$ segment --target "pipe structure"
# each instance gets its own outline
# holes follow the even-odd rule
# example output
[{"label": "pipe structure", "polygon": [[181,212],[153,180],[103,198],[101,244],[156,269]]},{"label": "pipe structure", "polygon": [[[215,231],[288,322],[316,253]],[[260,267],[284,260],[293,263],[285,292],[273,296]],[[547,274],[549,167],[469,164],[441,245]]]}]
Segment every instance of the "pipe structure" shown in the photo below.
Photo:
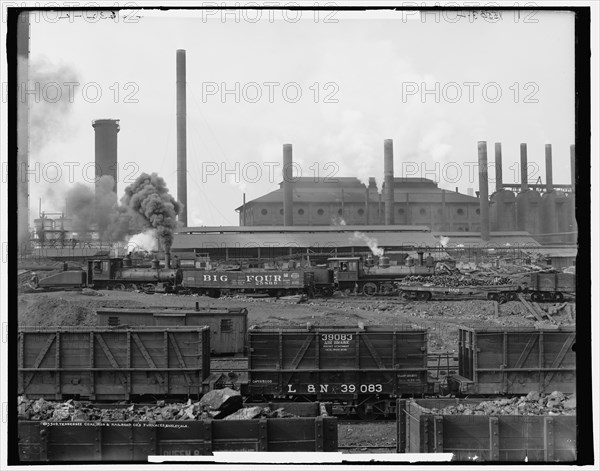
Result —
[{"label": "pipe structure", "polygon": [[554,188],[553,187],[553,180],[552,157],[552,144],[545,144],[545,155],[546,177],[546,192],[552,192]]},{"label": "pipe structure", "polygon": [[385,225],[394,225],[394,176],[393,151],[393,139],[386,139],[384,142],[384,184],[385,206],[384,210],[385,218]]},{"label": "pipe structure", "polygon": [[283,144],[283,168],[282,172],[283,180],[283,195],[284,217],[284,226],[293,226],[293,169],[292,144]]},{"label": "pipe structure", "polygon": [[178,221],[185,227],[187,227],[187,162],[186,105],[186,51],[179,48],[176,52],[176,114],[177,136],[177,198],[183,207],[178,216]]},{"label": "pipe structure", "polygon": [[527,143],[521,143],[520,146],[521,173],[521,191],[524,192],[528,190],[528,173],[527,150]]},{"label": "pipe structure", "polygon": [[576,180],[576,150],[575,145],[571,145],[570,147],[570,151],[571,173],[571,182],[573,194],[575,192]]},{"label": "pipe structure", "polygon": [[501,143],[497,142],[495,145],[495,163],[496,185],[496,192],[500,192],[503,188],[503,180],[502,157],[502,152]]},{"label": "pipe structure", "polygon": [[478,141],[479,182],[480,226],[481,238],[485,241],[489,241],[490,237],[489,201],[488,188],[487,144],[486,141]]}]

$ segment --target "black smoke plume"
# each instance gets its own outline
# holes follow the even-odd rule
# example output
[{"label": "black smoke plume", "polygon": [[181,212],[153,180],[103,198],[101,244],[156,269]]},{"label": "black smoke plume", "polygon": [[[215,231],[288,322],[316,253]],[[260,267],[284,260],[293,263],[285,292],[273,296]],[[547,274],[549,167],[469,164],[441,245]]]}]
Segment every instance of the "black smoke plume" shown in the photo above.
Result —
[{"label": "black smoke plume", "polygon": [[177,226],[177,215],[182,211],[182,205],[170,195],[164,179],[153,173],[149,175],[143,172],[135,181],[125,189],[125,194],[121,199],[121,205],[132,218],[132,224],[155,230],[158,239],[165,251],[169,251],[173,241],[173,233]]}]

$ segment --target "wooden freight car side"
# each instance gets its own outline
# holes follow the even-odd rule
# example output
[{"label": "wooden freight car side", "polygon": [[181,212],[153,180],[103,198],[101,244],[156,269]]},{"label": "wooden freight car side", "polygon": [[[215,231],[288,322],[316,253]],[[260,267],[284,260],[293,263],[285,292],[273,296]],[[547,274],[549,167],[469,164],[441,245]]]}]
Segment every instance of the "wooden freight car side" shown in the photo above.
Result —
[{"label": "wooden freight car side", "polygon": [[399,401],[398,410],[398,436],[399,452],[414,453],[453,453],[453,460],[469,462],[479,461],[544,462],[563,461],[575,461],[577,456],[576,435],[576,416],[545,416],[511,415],[488,416],[484,415],[443,415],[431,413],[430,408],[442,409],[450,405],[478,403],[475,400],[437,399],[439,400],[421,400]]},{"label": "wooden freight car side", "polygon": [[373,395],[388,396],[406,394],[422,394],[428,391],[427,372],[427,332],[423,330],[397,330],[387,327],[368,326],[364,329],[341,327],[318,327],[313,331],[297,329],[251,329],[249,333],[249,395],[286,395],[293,396],[314,395],[321,398],[334,397],[350,398]]},{"label": "wooden freight car side", "polygon": [[203,391],[203,381],[210,375],[210,333],[208,327],[160,328],[139,327],[135,329],[119,330],[94,327],[90,328],[20,328],[18,342],[18,393],[31,398],[61,399],[77,397],[93,400],[128,400],[136,396],[152,395],[159,396],[199,396]]},{"label": "wooden freight car side", "polygon": [[183,270],[183,287],[188,288],[248,289],[301,289],[306,288],[308,273],[301,271],[270,271],[252,272],[187,270]]},{"label": "wooden freight car side", "polygon": [[459,331],[459,375],[449,379],[449,384],[453,390],[465,393],[484,394],[526,394],[532,391],[547,393],[557,390],[567,394],[575,392],[576,381],[575,346],[576,334],[574,328],[566,328],[547,330],[525,330],[521,329],[505,330],[482,330],[462,328]]},{"label": "wooden freight car side", "polygon": [[97,310],[97,324],[105,326],[117,326],[121,325],[134,326],[206,326],[210,327],[211,337],[211,353],[217,355],[240,355],[245,354],[247,338],[247,320],[248,312],[246,308],[194,310],[190,309],[167,309],[160,307],[156,308],[106,308]]}]

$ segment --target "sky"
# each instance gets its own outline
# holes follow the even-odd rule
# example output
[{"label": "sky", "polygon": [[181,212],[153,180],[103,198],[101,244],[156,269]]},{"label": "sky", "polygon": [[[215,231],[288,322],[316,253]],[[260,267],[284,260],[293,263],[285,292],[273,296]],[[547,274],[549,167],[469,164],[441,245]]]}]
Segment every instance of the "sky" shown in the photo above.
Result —
[{"label": "sky", "polygon": [[31,20],[30,73],[40,79],[39,102],[31,104],[31,165],[35,173],[30,186],[31,221],[37,217],[40,197],[43,211],[64,211],[64,193],[74,182],[93,186],[94,134],[91,121],[110,117],[121,121],[118,137],[119,171],[118,194],[142,172],[155,172],[164,178],[172,194],[176,196],[176,49],[186,49],[187,73],[188,226],[238,225],[236,207],[241,206],[244,192],[248,201],[276,189],[281,179],[282,146],[291,143],[298,176],[383,178],[383,139],[393,139],[395,175],[431,178],[447,190],[477,188],[477,141],[488,141],[488,162],[494,163],[494,141],[503,143],[504,182],[519,182],[519,143],[527,143],[532,182],[540,176],[545,183],[544,145],[552,143],[554,183],[570,184],[570,145],[574,143],[574,16],[568,12],[537,11],[530,15],[503,10],[501,19],[459,16],[454,11],[440,15],[405,12],[334,12],[231,11],[139,10],[128,16],[123,12],[115,18],[58,17],[50,12]]}]

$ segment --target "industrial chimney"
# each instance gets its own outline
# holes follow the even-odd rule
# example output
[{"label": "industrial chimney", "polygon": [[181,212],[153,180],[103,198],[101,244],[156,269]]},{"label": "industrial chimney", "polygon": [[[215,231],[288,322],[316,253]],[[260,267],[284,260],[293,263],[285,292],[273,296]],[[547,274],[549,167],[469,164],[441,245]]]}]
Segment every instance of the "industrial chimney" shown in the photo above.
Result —
[{"label": "industrial chimney", "polygon": [[521,173],[521,192],[526,192],[528,189],[528,173],[527,150],[527,143],[521,143],[520,146]]},{"label": "industrial chimney", "polygon": [[570,147],[570,151],[571,173],[571,178],[572,192],[575,193],[576,179],[576,161],[575,163],[576,155],[576,150],[575,145],[571,145]]},{"label": "industrial chimney", "polygon": [[393,156],[393,139],[386,139],[384,142],[384,196],[385,206],[384,210],[385,220],[385,225],[394,225],[394,179]]},{"label": "industrial chimney", "polygon": [[17,103],[17,187],[18,197],[17,201],[18,207],[18,232],[19,252],[27,250],[29,243],[29,125],[29,94],[24,92],[29,89],[29,61],[30,27],[29,12],[23,11],[19,13],[17,25],[17,89],[19,93]]},{"label": "industrial chimney", "polygon": [[553,183],[552,160],[552,144],[545,144],[545,155],[546,177],[546,192],[552,192],[554,188],[553,187]]},{"label": "industrial chimney", "polygon": [[495,163],[496,185],[496,192],[499,192],[503,190],[503,180],[502,157],[502,150],[500,142],[495,142]]},{"label": "industrial chimney", "polygon": [[283,168],[282,172],[283,180],[283,198],[284,220],[284,226],[293,226],[293,169],[292,146],[291,144],[283,144]]},{"label": "industrial chimney", "polygon": [[183,207],[178,216],[178,221],[186,228],[188,224],[187,219],[187,161],[186,112],[186,51],[179,48],[176,52],[176,109],[177,131],[177,198]]},{"label": "industrial chimney", "polygon": [[481,238],[485,241],[489,241],[490,237],[489,201],[488,188],[488,177],[487,154],[487,141],[478,141],[478,148],[479,180],[479,192],[480,214],[480,226]]},{"label": "industrial chimney", "polygon": [[[97,176],[96,184],[97,186],[99,177],[108,175],[114,178],[113,192],[117,194],[118,165],[117,146],[117,135],[120,130],[119,120],[113,119],[99,119],[92,122],[92,125],[95,131],[95,161]],[[98,191],[98,185],[95,190]]]}]

